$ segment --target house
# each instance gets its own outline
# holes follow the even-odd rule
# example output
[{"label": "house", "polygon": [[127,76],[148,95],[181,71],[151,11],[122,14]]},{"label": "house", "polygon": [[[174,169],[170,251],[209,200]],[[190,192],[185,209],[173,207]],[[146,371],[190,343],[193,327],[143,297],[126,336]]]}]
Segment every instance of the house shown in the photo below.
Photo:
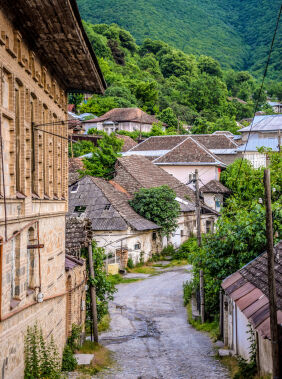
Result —
[{"label": "house", "polygon": [[[225,294],[224,299],[224,316],[223,318],[224,342],[232,351],[247,360],[250,358],[250,346],[251,342],[249,339],[250,335],[248,331],[250,325],[255,334],[259,375],[271,374],[272,370],[272,356],[269,309],[268,286],[268,270],[267,253],[264,253],[227,278],[221,283]],[[282,240],[275,247],[275,273],[277,296],[277,314],[278,324],[282,325],[282,281],[281,277],[282,267]],[[282,337],[281,328],[280,326],[280,338]]]},{"label": "house", "polygon": [[222,162],[202,144],[195,139],[188,137],[185,140],[177,145],[168,152],[157,158],[151,162],[160,167],[172,175],[184,184],[190,184],[195,174],[195,170],[198,169],[200,181],[200,186],[207,184],[210,180],[219,180],[221,169],[227,166]]},{"label": "house", "polygon": [[279,147],[281,144],[281,140],[280,136],[282,132],[282,114],[280,115],[271,115],[255,116],[253,120],[250,125],[239,130],[241,133],[241,140],[242,144],[238,147],[237,151],[241,153],[244,158],[250,161],[255,168],[266,167],[266,160],[267,158],[265,154],[258,152],[258,148],[269,148],[273,151],[279,151]]},{"label": "house", "polygon": [[[71,268],[65,256],[65,215],[67,211],[68,186],[67,127],[67,92],[84,90],[100,93],[104,92],[105,84],[94,53],[84,31],[75,1],[31,1],[21,0],[14,2],[2,0],[0,7],[0,133],[1,140],[0,153],[0,327],[0,378],[24,378],[24,338],[28,327],[37,323],[47,340],[53,338],[61,354],[71,327],[67,314],[74,312],[80,316],[80,299],[84,297],[84,285],[75,281],[74,275],[78,280],[86,268],[78,263]],[[73,302],[72,309],[67,296],[75,285],[79,294]],[[71,279],[67,285],[69,274]]]},{"label": "house", "polygon": [[231,192],[231,191],[221,183],[220,182],[215,180],[212,180],[206,184],[202,186],[201,185],[200,191],[204,199],[204,203],[206,204],[213,209],[214,209],[218,212],[220,212],[224,202],[224,198],[232,193]]},{"label": "house", "polygon": [[[233,161],[237,154],[236,150],[238,146],[233,140],[233,135],[224,134],[200,135],[178,135],[150,137],[127,152],[122,155],[124,156],[139,155],[147,158],[180,181],[184,184],[188,185],[193,189],[195,188],[193,183],[195,176],[195,170],[198,170],[200,182],[199,187],[204,186],[212,181],[217,181],[217,187],[224,188],[219,182],[221,170],[226,167],[226,161]],[[221,205],[223,197],[217,191],[211,196],[217,196],[217,203],[220,197]],[[212,201],[212,206],[215,210],[215,201]],[[215,188],[214,184],[208,188]],[[229,191],[224,187],[225,193]],[[210,196],[206,194],[206,199]]]},{"label": "house", "polygon": [[[116,162],[114,182],[121,186],[133,197],[136,192],[142,188],[152,188],[167,185],[176,192],[176,199],[179,203],[180,207],[180,214],[178,220],[178,228],[171,237],[169,242],[178,247],[192,235],[196,233],[195,197],[194,191],[167,172],[151,162],[143,156],[135,155],[120,157]],[[201,231],[205,233],[213,230],[213,226],[219,214],[204,204],[201,205]]]},{"label": "house", "polygon": [[91,128],[95,128],[99,130],[103,130],[109,134],[116,131],[125,131],[132,132],[137,131],[141,133],[144,132],[150,132],[153,124],[160,121],[154,116],[148,114],[138,108],[116,108],[109,111],[103,115],[94,119],[85,121],[84,124],[86,131]]},{"label": "house", "polygon": [[126,255],[125,261],[130,256],[134,263],[138,263],[142,258],[145,262],[155,253],[160,252],[162,248],[162,241],[158,233],[160,227],[154,223],[137,214],[129,204],[129,197],[126,191],[120,186],[100,178],[85,176],[69,187],[69,216],[84,217],[90,220],[92,224],[93,237],[96,241],[99,247],[104,247],[108,257],[113,257],[116,261],[116,255],[120,256],[120,252]]},{"label": "house", "polygon": [[271,101],[267,101],[268,104],[272,109],[274,113],[282,113],[282,103],[280,102]]}]

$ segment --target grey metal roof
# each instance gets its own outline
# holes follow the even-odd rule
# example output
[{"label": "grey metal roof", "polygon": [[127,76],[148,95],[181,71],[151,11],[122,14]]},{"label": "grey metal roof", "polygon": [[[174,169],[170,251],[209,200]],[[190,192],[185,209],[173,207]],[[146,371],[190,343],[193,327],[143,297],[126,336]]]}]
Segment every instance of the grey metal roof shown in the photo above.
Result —
[{"label": "grey metal roof", "polygon": [[282,114],[277,114],[275,115],[263,115],[255,116],[251,124],[250,125],[239,130],[239,132],[247,132],[251,130],[253,132],[257,131],[260,132],[266,132],[282,130]]},{"label": "grey metal roof", "polygon": [[85,206],[86,208],[83,214],[92,221],[92,229],[98,231],[127,230],[129,226],[138,231],[152,230],[159,229],[159,226],[137,214],[129,204],[127,196],[123,193],[119,192],[112,184],[103,179],[86,176],[77,182],[78,184],[78,188],[76,192],[72,191],[73,186],[70,187],[69,192],[69,210],[68,214],[77,216],[80,214],[75,209],[76,206]]},{"label": "grey metal roof", "polygon": [[260,147],[270,148],[274,151],[278,151],[278,137],[262,137],[258,135],[260,134],[251,134],[247,144],[242,145],[237,148],[238,153],[239,152],[244,151],[257,151]]}]

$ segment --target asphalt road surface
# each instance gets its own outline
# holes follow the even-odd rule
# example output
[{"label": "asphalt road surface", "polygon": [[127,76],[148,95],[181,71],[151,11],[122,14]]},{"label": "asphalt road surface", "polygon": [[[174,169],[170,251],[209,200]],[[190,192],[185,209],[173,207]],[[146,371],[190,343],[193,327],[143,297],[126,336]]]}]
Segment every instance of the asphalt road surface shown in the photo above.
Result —
[{"label": "asphalt road surface", "polygon": [[127,284],[120,284],[114,300],[110,305],[111,325],[111,331],[100,334],[100,342],[114,353],[115,365],[109,370],[99,374],[100,378],[129,379],[172,379],[191,378],[195,379],[206,378],[230,378],[227,370],[214,357],[214,352],[211,341],[207,335],[197,331],[188,324],[186,310],[183,306],[182,291],[183,282],[191,278],[188,266],[181,266],[156,276],[152,276],[140,281]]}]

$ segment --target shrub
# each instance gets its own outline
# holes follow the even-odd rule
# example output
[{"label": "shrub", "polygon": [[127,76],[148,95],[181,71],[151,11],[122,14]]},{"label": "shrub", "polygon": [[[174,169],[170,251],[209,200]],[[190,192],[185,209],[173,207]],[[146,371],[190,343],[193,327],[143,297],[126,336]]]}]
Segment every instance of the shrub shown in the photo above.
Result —
[{"label": "shrub", "polygon": [[62,371],[74,371],[77,366],[77,361],[70,346],[67,344],[64,349],[62,359]]},{"label": "shrub", "polygon": [[191,281],[187,281],[183,283],[183,292],[184,306],[187,306],[192,297],[192,295],[195,289],[194,287],[194,283]]},{"label": "shrub", "polygon": [[130,256],[127,263],[127,267],[131,269],[135,268],[134,267],[134,264],[132,259]]},{"label": "shrub", "polygon": [[170,256],[175,254],[175,250],[173,246],[173,245],[170,244],[165,247],[163,249],[161,253],[161,255],[168,255]]}]

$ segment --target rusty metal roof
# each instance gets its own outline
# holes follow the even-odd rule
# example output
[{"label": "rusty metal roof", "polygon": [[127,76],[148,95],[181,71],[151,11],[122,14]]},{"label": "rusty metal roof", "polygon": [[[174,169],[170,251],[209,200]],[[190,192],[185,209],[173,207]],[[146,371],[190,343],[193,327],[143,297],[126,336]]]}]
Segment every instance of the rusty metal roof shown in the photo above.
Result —
[{"label": "rusty metal roof", "polygon": [[[268,288],[267,253],[264,253],[242,268],[225,279],[222,283],[222,287],[230,298],[234,300],[237,306],[262,337],[270,339],[270,326],[269,309]],[[281,273],[282,267],[282,240],[275,247],[275,274],[277,294],[277,306],[278,310],[277,315],[278,319],[278,323],[282,323],[282,277]]]}]

